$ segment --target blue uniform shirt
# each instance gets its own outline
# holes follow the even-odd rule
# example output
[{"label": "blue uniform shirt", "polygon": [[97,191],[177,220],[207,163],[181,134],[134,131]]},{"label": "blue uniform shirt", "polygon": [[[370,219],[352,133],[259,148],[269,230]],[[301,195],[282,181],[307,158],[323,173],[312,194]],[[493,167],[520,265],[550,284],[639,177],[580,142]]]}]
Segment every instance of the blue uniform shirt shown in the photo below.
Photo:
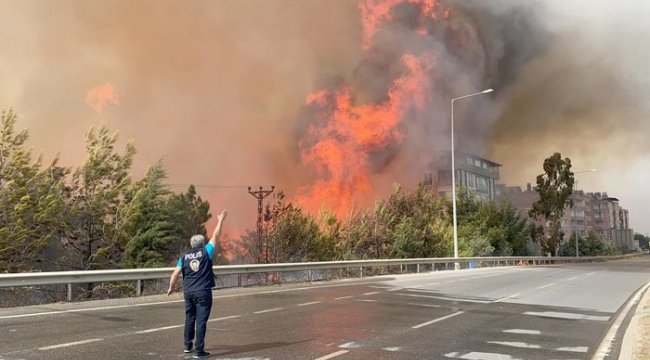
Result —
[{"label": "blue uniform shirt", "polygon": [[205,247],[190,249],[181,255],[177,263],[177,267],[182,268],[184,293],[202,290],[208,290],[215,286],[214,278],[212,270],[212,260],[214,252],[214,246],[209,242]]}]

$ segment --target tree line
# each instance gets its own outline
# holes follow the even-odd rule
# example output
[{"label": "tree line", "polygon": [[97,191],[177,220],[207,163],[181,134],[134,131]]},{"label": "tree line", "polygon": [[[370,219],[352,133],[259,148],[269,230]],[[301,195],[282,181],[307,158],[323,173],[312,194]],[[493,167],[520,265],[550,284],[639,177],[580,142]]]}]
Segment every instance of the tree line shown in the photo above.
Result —
[{"label": "tree line", "polygon": [[126,267],[156,267],[167,263],[179,253],[192,234],[206,234],[205,223],[210,217],[209,204],[200,197],[192,185],[183,193],[173,193],[165,183],[166,173],[160,161],[151,166],[142,179],[135,181],[129,172],[137,149],[130,142],[121,150],[116,149],[118,135],[103,126],[93,128],[86,134],[85,159],[78,167],[59,166],[58,157],[43,165],[42,155],[35,156],[27,146],[28,130],[16,130],[17,116],[13,109],[1,112],[0,137],[0,272],[16,272],[34,270],[85,270]]},{"label": "tree line", "polygon": [[[60,166],[57,157],[46,164],[27,147],[28,130],[17,131],[17,115],[12,109],[1,112],[0,137],[0,272],[15,272],[35,270],[86,270],[112,268],[155,267],[172,264],[193,234],[206,234],[205,224],[211,217],[209,204],[198,195],[194,185],[181,193],[174,193],[166,183],[167,175],[161,162],[154,163],[141,179],[134,179],[130,173],[136,150],[132,142],[117,150],[118,135],[104,126],[93,127],[86,135],[85,158],[77,167]],[[367,209],[355,209],[342,219],[325,209],[314,215],[307,213],[279,192],[265,209],[262,238],[252,229],[236,240],[224,236],[222,245],[235,244],[244,251],[231,259],[219,258],[218,263],[237,262],[283,262],[422,257],[447,257],[453,255],[452,202],[421,185],[408,192],[397,184],[391,194]],[[571,241],[564,241],[559,222],[569,203],[573,182],[569,159],[563,159],[556,153],[544,161],[544,173],[538,177],[536,188],[541,197],[529,214],[523,214],[508,201],[481,201],[466,189],[459,189],[456,196],[460,256],[521,256],[542,254],[571,255]],[[597,238],[590,236],[580,244],[581,251],[598,254],[612,251],[599,247]]]}]

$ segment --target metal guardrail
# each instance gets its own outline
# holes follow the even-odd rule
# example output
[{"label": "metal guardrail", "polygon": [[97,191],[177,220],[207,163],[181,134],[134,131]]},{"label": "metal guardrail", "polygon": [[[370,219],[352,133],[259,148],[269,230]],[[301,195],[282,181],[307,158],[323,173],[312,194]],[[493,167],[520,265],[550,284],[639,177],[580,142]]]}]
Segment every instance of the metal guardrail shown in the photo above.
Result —
[{"label": "metal guardrail", "polygon": [[[624,258],[631,255],[622,255],[618,256],[596,257],[485,257],[459,258],[426,258],[362,260],[321,262],[292,263],[213,266],[214,275],[228,275],[321,270],[359,268],[359,277],[363,277],[363,268],[416,265],[417,272],[420,273],[420,265],[430,265],[433,270],[436,264],[445,264],[446,268],[451,264],[459,263],[463,264],[474,263],[479,267],[487,266],[507,266],[521,264],[530,264],[534,265],[566,263],[571,262],[584,262],[603,261]],[[0,274],[0,288],[68,284],[68,302],[72,297],[72,284],[83,283],[94,283],[118,281],[137,281],[136,291],[139,297],[141,280],[146,280],[168,278],[175,268],[141,268],[135,269],[100,270],[16,273]]]}]

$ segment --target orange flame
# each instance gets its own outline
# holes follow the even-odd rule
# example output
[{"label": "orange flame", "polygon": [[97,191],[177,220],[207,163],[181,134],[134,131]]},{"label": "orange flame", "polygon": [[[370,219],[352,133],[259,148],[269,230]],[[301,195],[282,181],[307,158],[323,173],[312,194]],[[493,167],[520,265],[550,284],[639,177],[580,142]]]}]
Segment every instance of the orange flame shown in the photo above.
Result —
[{"label": "orange flame", "polygon": [[425,19],[429,18],[434,20],[440,18],[441,12],[443,17],[448,17],[448,9],[443,9],[438,0],[361,0],[359,6],[362,18],[363,36],[362,45],[365,50],[369,48],[381,22],[392,20],[392,12],[395,7],[404,3],[409,3],[415,5],[420,6],[420,27],[417,32],[424,36],[427,32],[422,23]]},{"label": "orange flame", "polygon": [[325,123],[311,126],[308,130],[307,138],[301,142],[301,161],[314,167],[319,178],[315,183],[308,187],[299,189],[298,201],[309,211],[317,211],[323,204],[340,216],[345,214],[351,207],[355,197],[367,194],[372,190],[369,173],[369,156],[372,151],[394,143],[399,143],[403,137],[398,127],[405,113],[414,106],[419,109],[423,109],[426,98],[426,91],[430,86],[427,73],[433,65],[432,56],[424,56],[420,58],[408,54],[403,56],[402,61],[405,71],[403,75],[392,82],[388,95],[388,100],[379,104],[367,104],[357,105],[353,103],[349,89],[334,91],[320,91],[307,97],[307,102],[318,110],[320,116],[326,119]]},{"label": "orange flame", "polygon": [[86,104],[92,108],[96,112],[100,114],[103,112],[104,108],[111,104],[115,105],[119,105],[119,96],[115,91],[113,85],[107,82],[107,83],[93,87],[87,91],[85,100]]}]

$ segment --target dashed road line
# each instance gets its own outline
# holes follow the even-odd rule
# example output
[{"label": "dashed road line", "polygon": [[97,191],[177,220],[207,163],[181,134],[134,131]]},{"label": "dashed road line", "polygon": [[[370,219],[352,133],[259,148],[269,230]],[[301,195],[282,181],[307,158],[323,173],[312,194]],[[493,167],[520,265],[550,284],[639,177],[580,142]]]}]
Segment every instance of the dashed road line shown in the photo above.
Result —
[{"label": "dashed road line", "polygon": [[348,296],[344,296],[335,298],[332,300],[341,300],[353,298],[355,296],[350,295]]},{"label": "dashed road line", "polygon": [[553,318],[575,320],[584,320],[603,321],[607,321],[611,318],[608,316],[599,316],[582,314],[576,313],[554,312],[535,312],[529,311],[524,313],[524,315],[529,315],[548,318]]},{"label": "dashed road line", "polygon": [[312,302],[302,303],[297,305],[298,307],[299,305],[299,307],[312,305],[322,303],[322,301],[314,301]]},{"label": "dashed road line", "polygon": [[461,355],[457,352],[446,353],[444,357],[450,358],[454,358],[468,360],[521,360],[506,354],[495,353],[473,352],[469,352]]},{"label": "dashed road line", "polygon": [[523,342],[516,342],[496,341],[489,341],[486,343],[500,345],[518,348],[535,349],[541,349],[541,346],[536,344],[530,344]]},{"label": "dashed road line", "polygon": [[580,346],[578,347],[561,347],[556,349],[557,351],[572,352],[586,353],[588,351],[588,347],[584,346]]},{"label": "dashed road line", "polygon": [[150,329],[138,331],[135,332],[135,334],[144,334],[149,333],[166,330],[177,328],[184,327],[184,323],[183,325],[176,325],[168,326],[157,328]]},{"label": "dashed road line", "polygon": [[368,293],[364,293],[363,296],[366,296],[378,294],[381,292],[366,292]]},{"label": "dashed road line", "polygon": [[579,276],[576,276],[566,279],[566,281],[571,281],[575,280],[579,278]]},{"label": "dashed road line", "polygon": [[274,312],[284,310],[284,308],[280,307],[279,308],[275,308],[262,310],[254,312],[254,314],[260,314]]},{"label": "dashed road line", "polygon": [[54,345],[43,347],[37,348],[42,351],[43,351],[73,346],[86,344],[105,340],[100,338],[95,338],[93,339],[89,339],[80,341],[61,344]]},{"label": "dashed road line", "polygon": [[464,313],[464,311],[459,311],[454,313],[432,320],[413,326],[412,327],[413,329],[417,329],[434,323],[441,321],[460,315]]},{"label": "dashed road line", "polygon": [[518,329],[506,329],[508,330],[504,330],[501,332],[508,333],[516,334],[533,335],[540,335],[541,333],[542,332],[538,330]]}]

